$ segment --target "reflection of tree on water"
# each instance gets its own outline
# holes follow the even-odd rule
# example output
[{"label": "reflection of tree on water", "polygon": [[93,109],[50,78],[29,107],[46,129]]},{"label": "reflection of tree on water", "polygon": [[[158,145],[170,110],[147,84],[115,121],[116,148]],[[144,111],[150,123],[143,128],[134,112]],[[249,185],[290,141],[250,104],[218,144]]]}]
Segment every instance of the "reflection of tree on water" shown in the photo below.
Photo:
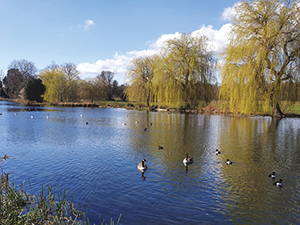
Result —
[{"label": "reflection of tree on water", "polygon": [[[300,169],[297,167],[300,162],[300,153],[297,149],[299,145],[300,133],[298,128],[299,120],[287,118],[266,117],[246,118],[226,118],[224,125],[220,129],[218,141],[220,146],[222,146],[222,154],[217,157],[225,160],[227,157],[237,163],[233,167],[227,166],[220,166],[220,176],[224,184],[221,189],[223,193],[221,198],[227,203],[226,211],[234,218],[234,222],[241,223],[236,219],[238,215],[244,214],[246,218],[244,222],[260,220],[267,220],[269,212],[281,211],[282,215],[286,215],[291,212],[277,203],[281,201],[280,196],[274,196],[274,181],[267,176],[273,171],[278,171],[278,178],[285,180],[284,174],[292,174]],[[298,194],[290,190],[282,193],[286,202]],[[293,219],[297,218],[297,216],[292,214]],[[278,216],[273,212],[272,217]],[[263,212],[259,217],[254,216],[259,214]],[[290,188],[285,185],[285,189]]]},{"label": "reflection of tree on water", "polygon": [[279,123],[282,119],[282,117],[272,117],[271,123],[270,127],[272,131],[274,128],[274,130],[278,128]]}]

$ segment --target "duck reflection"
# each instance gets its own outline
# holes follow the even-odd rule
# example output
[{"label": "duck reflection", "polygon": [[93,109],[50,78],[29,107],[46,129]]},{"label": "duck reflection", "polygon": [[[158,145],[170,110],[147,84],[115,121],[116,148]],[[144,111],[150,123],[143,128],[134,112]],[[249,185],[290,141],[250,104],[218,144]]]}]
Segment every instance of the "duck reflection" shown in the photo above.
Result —
[{"label": "duck reflection", "polygon": [[185,168],[185,172],[188,173],[188,165],[186,163]]},{"label": "duck reflection", "polygon": [[145,172],[142,172],[142,180],[145,180],[146,178],[144,175]]}]

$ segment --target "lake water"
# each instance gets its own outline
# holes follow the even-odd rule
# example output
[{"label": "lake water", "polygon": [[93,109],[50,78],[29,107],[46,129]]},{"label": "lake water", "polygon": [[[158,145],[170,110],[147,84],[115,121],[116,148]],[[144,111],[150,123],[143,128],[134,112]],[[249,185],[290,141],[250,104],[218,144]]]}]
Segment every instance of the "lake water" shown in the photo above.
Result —
[{"label": "lake water", "polygon": [[[66,189],[70,196],[75,192],[74,201],[80,204],[92,224],[99,224],[104,218],[107,223],[112,218],[115,222],[122,212],[121,224],[255,224],[300,224],[300,118],[287,118],[276,120],[266,117],[236,118],[227,116],[148,112],[122,109],[95,108],[28,107],[0,100],[0,156],[8,155],[13,157],[2,161],[0,166],[10,173],[12,181],[18,184],[25,181],[26,190],[32,194],[38,194],[43,185],[51,184],[61,190]],[[136,166],[144,157],[147,161],[148,169],[143,176]],[[181,163],[187,152],[194,157],[194,163],[186,167]],[[279,188],[272,184],[279,178],[283,178],[283,187]],[[275,180],[268,177],[274,170],[277,176]],[[231,166],[225,164],[226,158],[234,162]],[[215,155],[215,149],[220,149],[221,155]],[[157,149],[159,145],[164,146],[162,150]],[[32,185],[29,189],[28,179]]]}]

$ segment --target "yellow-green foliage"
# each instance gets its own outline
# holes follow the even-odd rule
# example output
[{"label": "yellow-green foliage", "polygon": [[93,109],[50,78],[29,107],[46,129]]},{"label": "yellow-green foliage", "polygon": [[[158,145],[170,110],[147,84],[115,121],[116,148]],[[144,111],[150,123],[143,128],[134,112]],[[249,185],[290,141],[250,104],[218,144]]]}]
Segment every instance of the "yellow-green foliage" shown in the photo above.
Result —
[{"label": "yellow-green foliage", "polygon": [[40,74],[40,78],[41,78],[46,89],[44,96],[43,96],[45,101],[50,102],[59,102],[63,100],[62,98],[64,94],[64,90],[63,86],[65,86],[66,81],[63,71],[59,70],[54,70],[52,71],[49,70],[45,71]]},{"label": "yellow-green foliage", "polygon": [[148,106],[150,101],[152,90],[153,70],[155,69],[156,57],[158,56],[149,57],[151,56],[147,57],[141,57],[133,59],[131,63],[131,67],[126,74],[127,78],[131,79],[130,80],[130,86],[128,87],[126,91],[128,95],[128,98],[139,102],[147,102]]},{"label": "yellow-green foliage", "polygon": [[44,71],[40,73],[39,77],[42,79],[42,83],[43,83],[46,89],[45,93],[43,96],[45,101],[50,102],[55,102],[72,101],[76,100],[78,96],[77,91],[78,93],[78,83],[76,79],[66,74],[62,68],[58,68],[56,69],[49,69]]},{"label": "yellow-green foliage", "polygon": [[220,71],[222,78],[222,83],[220,89],[220,98],[229,102],[232,111],[249,114],[247,113],[257,112],[260,106],[259,101],[263,102],[263,110],[268,112],[270,105],[275,110],[279,98],[281,94],[281,87],[283,83],[289,80],[295,79],[297,76],[293,70],[295,65],[299,65],[300,35],[300,21],[299,6],[293,1],[288,2],[276,0],[260,0],[256,1],[242,1],[239,5],[235,7],[235,15],[233,19],[230,41],[223,54],[223,59],[220,67]]},{"label": "yellow-green foliage", "polygon": [[203,92],[203,87],[209,86],[208,83],[214,81],[213,70],[213,66],[214,62],[213,58],[213,54],[208,43],[208,39],[204,36],[194,36],[190,34],[184,34],[179,37],[170,40],[165,43],[165,48],[161,49],[159,56],[157,55],[150,57],[142,57],[134,59],[131,64],[131,67],[127,74],[130,81],[127,90],[128,95],[130,99],[140,102],[152,102],[161,105],[173,105],[186,107],[199,100],[205,93],[205,87]]}]

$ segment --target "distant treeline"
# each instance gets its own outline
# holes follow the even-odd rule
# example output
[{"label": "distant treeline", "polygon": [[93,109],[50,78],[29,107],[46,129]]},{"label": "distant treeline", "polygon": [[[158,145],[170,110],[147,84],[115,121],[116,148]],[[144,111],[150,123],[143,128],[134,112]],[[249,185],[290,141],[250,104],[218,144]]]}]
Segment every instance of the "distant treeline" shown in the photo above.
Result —
[{"label": "distant treeline", "polygon": [[82,100],[93,102],[96,100],[112,100],[116,99],[126,101],[125,85],[119,85],[117,81],[113,79],[114,77],[114,73],[107,71],[103,71],[94,78],[88,79],[80,79],[76,66],[72,63],[65,63],[60,66],[54,63],[48,66],[38,74],[34,63],[24,59],[22,60],[14,60],[8,67],[7,76],[2,71],[0,85],[1,97],[16,99],[20,98],[26,100],[41,102],[75,102]]}]

